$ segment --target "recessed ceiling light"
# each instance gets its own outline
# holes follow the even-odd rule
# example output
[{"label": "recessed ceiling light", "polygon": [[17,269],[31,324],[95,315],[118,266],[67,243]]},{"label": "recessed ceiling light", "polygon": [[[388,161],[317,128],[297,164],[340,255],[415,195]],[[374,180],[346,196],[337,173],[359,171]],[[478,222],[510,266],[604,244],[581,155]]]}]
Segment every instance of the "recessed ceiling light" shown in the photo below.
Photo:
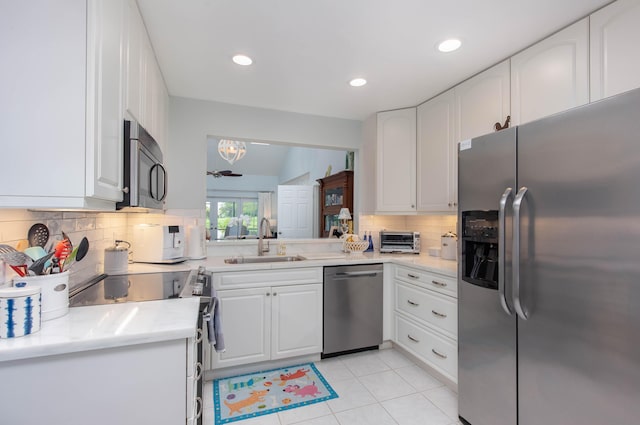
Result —
[{"label": "recessed ceiling light", "polygon": [[252,64],[253,60],[249,57],[245,55],[238,54],[238,55],[233,56],[232,61],[233,59],[233,62],[239,65],[247,66]]},{"label": "recessed ceiling light", "polygon": [[438,46],[438,51],[446,53],[451,52],[457,50],[461,45],[461,41],[458,39],[449,39],[442,41]]},{"label": "recessed ceiling light", "polygon": [[366,83],[367,85],[367,80],[363,78],[354,78],[356,79],[352,79],[349,83],[352,87],[360,87],[365,85]]}]

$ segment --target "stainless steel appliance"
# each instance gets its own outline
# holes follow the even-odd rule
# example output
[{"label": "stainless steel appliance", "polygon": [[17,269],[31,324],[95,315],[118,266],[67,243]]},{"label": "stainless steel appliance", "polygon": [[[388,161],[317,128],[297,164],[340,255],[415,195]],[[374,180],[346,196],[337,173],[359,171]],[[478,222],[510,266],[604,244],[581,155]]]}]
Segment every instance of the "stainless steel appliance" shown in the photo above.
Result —
[{"label": "stainless steel appliance", "polygon": [[322,357],[326,357],[369,349],[377,349],[382,342],[383,264],[371,264],[369,265],[333,266],[324,268],[323,349]]},{"label": "stainless steel appliance", "polygon": [[535,425],[546,424],[617,425],[637,423],[640,412],[640,343],[640,264],[638,260],[640,205],[640,93],[639,89],[544,119],[462,143],[459,149],[459,218],[460,234],[459,291],[459,416],[466,425]]},{"label": "stainless steel appliance", "polygon": [[124,156],[123,201],[116,204],[116,209],[121,209],[125,207],[141,207],[153,209],[162,209],[167,193],[167,174],[163,164],[163,156],[159,145],[147,131],[135,121],[124,120]]},{"label": "stainless steel appliance", "polygon": [[203,394],[204,382],[202,378],[205,352],[206,334],[205,316],[211,311],[212,295],[212,285],[211,276],[203,267],[197,270],[139,274],[117,275],[101,275],[70,291],[69,303],[71,307],[98,305],[126,302],[138,302],[177,298],[183,298],[196,296],[200,297],[200,305],[197,323],[197,344],[194,369],[200,373],[195,377],[196,381],[194,404],[196,403],[194,420],[197,425],[202,425]]},{"label": "stainless steel appliance", "polygon": [[420,254],[420,232],[404,231],[390,231],[384,230],[380,232],[380,253],[401,253]]}]

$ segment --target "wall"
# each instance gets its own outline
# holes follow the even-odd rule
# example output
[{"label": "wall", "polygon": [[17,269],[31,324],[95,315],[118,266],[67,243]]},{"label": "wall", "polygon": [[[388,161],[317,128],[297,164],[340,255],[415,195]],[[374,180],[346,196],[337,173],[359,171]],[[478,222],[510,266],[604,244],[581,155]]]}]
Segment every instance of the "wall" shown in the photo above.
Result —
[{"label": "wall", "polygon": [[331,174],[334,174],[345,169],[346,161],[346,152],[323,149],[315,149],[292,147],[288,151],[284,166],[279,176],[279,182],[282,184],[307,173],[309,174],[309,185],[317,185],[316,179],[323,178],[329,166],[331,166]]},{"label": "wall", "polygon": [[205,173],[206,169],[207,136],[235,137],[243,139],[264,140],[303,145],[332,147],[350,150],[358,149],[361,142],[361,121],[307,115],[295,113],[176,97],[170,97],[169,146],[167,156],[170,188],[179,188],[179,190],[170,190],[167,201],[167,208],[195,209],[202,208],[206,193]]}]

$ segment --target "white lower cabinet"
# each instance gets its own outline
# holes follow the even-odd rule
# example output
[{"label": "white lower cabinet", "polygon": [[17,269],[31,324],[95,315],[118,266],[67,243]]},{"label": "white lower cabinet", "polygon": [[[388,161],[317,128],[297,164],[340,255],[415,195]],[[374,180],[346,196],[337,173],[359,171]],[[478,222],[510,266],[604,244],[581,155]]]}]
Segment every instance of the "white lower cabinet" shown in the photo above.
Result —
[{"label": "white lower cabinet", "polygon": [[[221,320],[224,335],[226,351],[222,353],[211,352],[211,367],[215,369],[265,361],[319,353],[322,351],[322,268],[293,270],[231,273],[214,276],[214,282],[220,302]],[[220,285],[225,287],[244,286],[238,289],[221,289]]]},{"label": "white lower cabinet", "polygon": [[457,384],[457,295],[455,283],[455,278],[405,266],[396,265],[394,276],[394,339],[395,343],[420,359],[435,370],[453,382]]}]

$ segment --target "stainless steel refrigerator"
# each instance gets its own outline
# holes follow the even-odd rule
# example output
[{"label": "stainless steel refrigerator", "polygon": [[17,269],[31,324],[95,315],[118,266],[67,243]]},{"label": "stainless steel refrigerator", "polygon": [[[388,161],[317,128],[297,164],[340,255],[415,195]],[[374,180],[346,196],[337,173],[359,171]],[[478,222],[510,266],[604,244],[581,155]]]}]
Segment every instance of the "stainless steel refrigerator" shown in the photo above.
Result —
[{"label": "stainless steel refrigerator", "polygon": [[632,425],[640,422],[640,89],[539,120],[459,144],[459,337],[459,414],[464,423],[475,425]]}]

